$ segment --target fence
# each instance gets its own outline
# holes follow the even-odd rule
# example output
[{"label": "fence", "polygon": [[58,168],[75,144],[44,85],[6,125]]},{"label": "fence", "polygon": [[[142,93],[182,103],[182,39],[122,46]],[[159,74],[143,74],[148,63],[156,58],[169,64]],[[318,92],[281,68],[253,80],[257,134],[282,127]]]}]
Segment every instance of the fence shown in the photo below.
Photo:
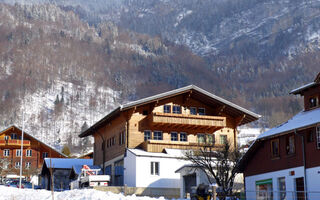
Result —
[{"label": "fence", "polygon": [[247,192],[242,192],[240,196],[239,197],[240,200],[320,200],[320,192],[318,191],[310,191],[306,192],[302,191],[245,191]]}]

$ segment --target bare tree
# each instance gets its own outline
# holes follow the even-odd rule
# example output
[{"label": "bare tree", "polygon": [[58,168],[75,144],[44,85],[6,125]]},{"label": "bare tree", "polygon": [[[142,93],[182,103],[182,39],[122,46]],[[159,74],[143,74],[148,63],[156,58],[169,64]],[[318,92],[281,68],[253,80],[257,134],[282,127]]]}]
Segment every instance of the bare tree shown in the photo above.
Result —
[{"label": "bare tree", "polygon": [[219,193],[220,199],[224,199],[228,196],[230,196],[233,194],[233,190],[235,176],[239,173],[237,166],[237,164],[241,157],[241,154],[238,149],[231,146],[229,141],[225,141],[227,142],[222,147],[218,148],[214,145],[207,145],[203,147],[199,148],[199,150],[190,150],[185,153],[185,159],[186,159],[192,162],[194,167],[201,169],[207,176],[208,180],[212,185],[212,180],[216,180],[215,181],[219,188]]}]

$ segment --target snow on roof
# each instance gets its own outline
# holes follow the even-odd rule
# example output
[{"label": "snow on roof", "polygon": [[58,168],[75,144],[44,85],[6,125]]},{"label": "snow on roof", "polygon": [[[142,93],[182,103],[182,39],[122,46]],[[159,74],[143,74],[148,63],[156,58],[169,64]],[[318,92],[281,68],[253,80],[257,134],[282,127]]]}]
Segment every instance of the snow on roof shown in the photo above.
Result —
[{"label": "snow on roof", "polygon": [[174,149],[165,149],[165,153],[159,153],[149,152],[139,149],[128,149],[128,151],[129,151],[137,156],[152,157],[161,157],[172,158],[176,158],[183,157],[184,153],[183,154],[184,150]]},{"label": "snow on roof", "polygon": [[71,169],[74,165],[93,165],[93,159],[80,159],[62,158],[45,158],[45,163],[48,169],[49,167],[50,169],[50,162],[51,160],[51,164],[52,168]]},{"label": "snow on roof", "polygon": [[302,91],[313,86],[317,84],[318,83],[312,82],[310,83],[309,83],[298,88],[294,89],[291,91],[290,90],[290,94],[298,94]]},{"label": "snow on roof", "polygon": [[286,122],[259,135],[258,140],[264,138],[294,130],[304,128],[309,126],[320,122],[320,108],[315,109],[310,111],[303,111],[299,113],[292,118]]}]

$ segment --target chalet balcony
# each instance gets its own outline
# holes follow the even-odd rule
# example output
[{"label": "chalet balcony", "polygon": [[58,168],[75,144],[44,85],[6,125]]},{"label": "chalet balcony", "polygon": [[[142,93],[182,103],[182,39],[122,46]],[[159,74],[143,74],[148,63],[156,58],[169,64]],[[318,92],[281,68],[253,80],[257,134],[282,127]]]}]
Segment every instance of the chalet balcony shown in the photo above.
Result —
[{"label": "chalet balcony", "polygon": [[[202,147],[208,146],[210,144],[202,143],[197,143],[185,142],[175,141],[155,140],[147,140],[149,141],[145,141],[141,144],[141,148],[146,151],[149,152],[163,152],[164,149],[172,149],[191,150],[196,150]],[[214,144],[213,147],[216,148],[220,148],[224,145],[218,144]]]},{"label": "chalet balcony", "polygon": [[[0,140],[0,146],[21,146],[21,141],[23,140],[13,139],[11,140]],[[31,142],[28,140],[24,140],[23,142],[23,146],[28,147],[30,146]]]},{"label": "chalet balcony", "polygon": [[152,113],[150,117],[150,122],[155,125],[160,125],[173,126],[191,128],[211,128],[215,127],[218,128],[222,128],[226,126],[226,117],[216,116],[191,115],[184,114],[162,113]]}]

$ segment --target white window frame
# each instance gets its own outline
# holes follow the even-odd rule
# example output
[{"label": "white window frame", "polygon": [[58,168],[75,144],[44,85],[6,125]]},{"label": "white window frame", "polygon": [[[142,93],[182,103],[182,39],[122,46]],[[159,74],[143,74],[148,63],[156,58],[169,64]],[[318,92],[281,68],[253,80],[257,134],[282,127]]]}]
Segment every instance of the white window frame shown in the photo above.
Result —
[{"label": "white window frame", "polygon": [[[224,145],[224,143],[225,145],[228,139],[228,136],[226,135],[220,135],[220,144]],[[222,139],[223,138],[225,139]]]},{"label": "white window frame", "polygon": [[31,165],[31,162],[26,162],[25,164],[25,168],[28,169],[30,169]]},{"label": "white window frame", "polygon": [[15,162],[15,168],[18,169],[20,168],[20,162]]},{"label": "white window frame", "polygon": [[16,149],[16,157],[21,157],[21,149]]},{"label": "white window frame", "polygon": [[26,152],[26,157],[31,157],[32,155],[32,149],[27,149]]},{"label": "white window frame", "polygon": [[150,174],[154,176],[159,176],[160,174],[160,162],[158,162],[152,161],[150,164],[151,168],[150,169]]},{"label": "white window frame", "polygon": [[3,156],[5,157],[9,157],[10,155],[10,149],[4,149],[3,152]]},{"label": "white window frame", "polygon": [[[163,140],[163,132],[161,131],[154,131],[153,134],[153,140]],[[161,133],[161,138],[158,138],[158,135],[157,137],[155,133]]]},{"label": "white window frame", "polygon": [[[145,130],[144,133],[144,141],[152,140],[152,131],[150,130]],[[150,138],[146,138],[146,133],[149,133],[150,134]]]}]

